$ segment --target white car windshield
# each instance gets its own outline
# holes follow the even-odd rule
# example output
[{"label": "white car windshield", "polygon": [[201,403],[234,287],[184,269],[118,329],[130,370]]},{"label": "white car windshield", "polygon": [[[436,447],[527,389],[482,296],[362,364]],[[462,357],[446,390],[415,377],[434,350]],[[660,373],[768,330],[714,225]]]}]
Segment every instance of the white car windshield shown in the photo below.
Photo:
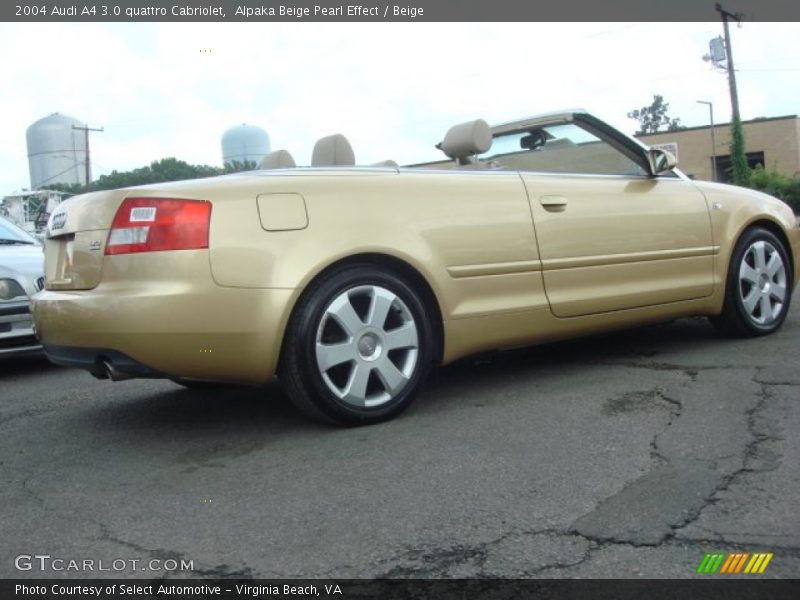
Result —
[{"label": "white car windshield", "polygon": [[36,240],[22,229],[7,220],[0,218],[0,244],[29,244],[33,245],[37,244]]}]

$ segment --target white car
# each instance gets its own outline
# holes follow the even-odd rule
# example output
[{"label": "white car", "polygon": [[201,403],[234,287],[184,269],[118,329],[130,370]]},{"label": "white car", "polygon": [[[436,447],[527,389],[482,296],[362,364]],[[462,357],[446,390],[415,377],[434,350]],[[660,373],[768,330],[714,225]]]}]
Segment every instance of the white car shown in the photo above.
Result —
[{"label": "white car", "polygon": [[38,241],[23,230],[0,216],[0,357],[15,356],[24,354],[40,352],[42,348],[35,335],[30,310],[30,297],[44,287],[44,258],[42,247]]}]

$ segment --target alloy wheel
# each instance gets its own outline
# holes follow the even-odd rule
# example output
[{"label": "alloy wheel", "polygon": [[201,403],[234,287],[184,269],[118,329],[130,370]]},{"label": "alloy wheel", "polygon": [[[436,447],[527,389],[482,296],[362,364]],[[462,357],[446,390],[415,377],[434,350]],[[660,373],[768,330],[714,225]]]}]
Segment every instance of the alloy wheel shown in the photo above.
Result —
[{"label": "alloy wheel", "polygon": [[743,308],[748,318],[758,325],[763,326],[769,326],[780,317],[787,295],[787,274],[786,267],[777,249],[768,241],[762,239],[752,243],[743,254],[739,270],[739,292]]},{"label": "alloy wheel", "polygon": [[315,350],[317,367],[326,387],[343,402],[359,408],[371,408],[385,404],[397,396],[409,382],[417,365],[419,353],[419,340],[418,327],[408,306],[397,294],[379,285],[360,285],[338,294],[325,308],[316,333]]}]

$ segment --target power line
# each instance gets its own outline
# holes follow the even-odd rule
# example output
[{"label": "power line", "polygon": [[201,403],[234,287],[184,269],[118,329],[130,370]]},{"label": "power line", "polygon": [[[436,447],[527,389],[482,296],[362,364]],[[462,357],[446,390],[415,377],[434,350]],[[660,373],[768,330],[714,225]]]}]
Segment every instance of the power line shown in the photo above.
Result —
[{"label": "power line", "polygon": [[754,69],[742,69],[740,68],[736,70],[739,72],[789,72],[800,71],[800,68],[776,68]]},{"label": "power line", "polygon": [[76,160],[74,164],[66,169],[46,179],[39,182],[38,185],[40,188],[42,184],[46,184],[47,182],[57,178],[58,177],[71,171],[77,166],[79,166],[85,163],[85,161]]},{"label": "power line", "polygon": [[80,130],[84,131],[85,137],[85,152],[86,156],[85,163],[85,187],[88,192],[91,182],[90,155],[89,133],[90,131],[97,132],[103,132],[105,128],[91,128],[87,126],[80,126],[72,125],[72,130]]}]

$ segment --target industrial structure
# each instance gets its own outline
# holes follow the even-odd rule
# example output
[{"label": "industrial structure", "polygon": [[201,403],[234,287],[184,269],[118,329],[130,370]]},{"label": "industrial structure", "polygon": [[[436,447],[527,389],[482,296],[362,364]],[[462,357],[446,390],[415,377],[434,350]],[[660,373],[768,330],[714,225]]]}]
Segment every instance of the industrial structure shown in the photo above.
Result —
[{"label": "industrial structure", "polygon": [[259,164],[265,155],[270,152],[270,139],[266,131],[256,126],[244,124],[228,129],[223,135],[221,141],[224,164],[237,162],[242,163],[250,162]]},{"label": "industrial structure", "polygon": [[81,130],[87,126],[70,116],[54,113],[37,121],[28,127],[26,134],[30,176],[31,189],[35,190],[47,185],[60,184],[79,184],[84,182],[86,170],[87,153],[85,133]]},{"label": "industrial structure", "polygon": [[35,190],[13,193],[0,199],[0,215],[6,218],[33,235],[41,233],[46,227],[48,218],[58,204],[71,194],[50,190]]}]

